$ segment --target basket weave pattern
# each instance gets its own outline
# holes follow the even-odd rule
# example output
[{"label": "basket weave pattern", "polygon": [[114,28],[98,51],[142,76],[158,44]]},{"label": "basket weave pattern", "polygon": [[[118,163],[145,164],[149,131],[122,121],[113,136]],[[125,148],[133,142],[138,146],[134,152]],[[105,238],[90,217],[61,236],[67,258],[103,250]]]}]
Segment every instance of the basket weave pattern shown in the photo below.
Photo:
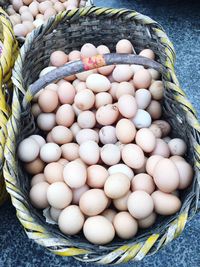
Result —
[{"label": "basket weave pattern", "polygon": [[[132,260],[140,260],[148,254],[152,254],[178,236],[183,230],[187,221],[196,213],[199,199],[200,183],[200,126],[197,120],[195,111],[180,87],[174,71],[175,53],[172,45],[161,26],[151,19],[134,11],[119,9],[97,8],[92,7],[74,10],[67,12],[63,12],[48,21],[48,23],[35,30],[27,39],[16,62],[13,74],[14,91],[12,107],[12,114],[7,125],[8,135],[5,150],[4,176],[6,180],[6,187],[11,196],[12,202],[16,209],[17,215],[29,238],[33,239],[39,244],[56,254],[64,256],[73,256],[81,261],[96,262],[103,264],[120,263]],[[167,69],[167,73],[163,78],[165,89],[163,108],[164,117],[171,125],[175,134],[184,139],[189,146],[187,159],[193,165],[195,176],[192,186],[182,194],[182,208],[177,214],[160,220],[154,227],[140,233],[134,239],[126,241],[116,240],[106,246],[92,245],[79,235],[71,237],[62,234],[57,227],[46,224],[43,216],[31,204],[28,197],[30,179],[24,171],[16,156],[16,148],[18,143],[27,136],[37,131],[33,118],[30,113],[30,104],[25,111],[22,106],[22,101],[26,93],[26,101],[30,102],[33,96],[29,86],[38,79],[40,71],[49,64],[49,56],[54,50],[62,49],[67,53],[74,49],[79,49],[84,43],[89,42],[98,45],[103,43],[113,50],[117,41],[123,38],[129,39],[137,52],[148,47],[152,49],[157,56],[157,61]]]}]

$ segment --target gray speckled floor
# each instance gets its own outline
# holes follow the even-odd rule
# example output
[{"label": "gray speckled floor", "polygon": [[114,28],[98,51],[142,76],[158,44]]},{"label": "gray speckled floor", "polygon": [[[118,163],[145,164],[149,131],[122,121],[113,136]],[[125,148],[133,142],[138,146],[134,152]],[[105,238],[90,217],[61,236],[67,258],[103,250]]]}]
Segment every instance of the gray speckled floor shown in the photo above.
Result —
[{"label": "gray speckled floor", "polygon": [[[174,44],[177,54],[177,59],[176,68],[179,80],[183,89],[184,89],[193,105],[197,110],[200,118],[200,87],[199,83],[200,73],[200,62],[199,58],[200,52],[200,0],[193,1],[163,0],[131,0],[127,1],[123,0],[95,0],[95,4],[99,6],[118,7],[123,7],[137,10],[141,13],[148,15],[160,23],[165,29]],[[64,258],[53,255],[27,238],[21,226],[17,220],[14,209],[8,201],[4,206],[0,208],[0,267],[46,267],[69,266],[77,267],[82,266],[92,266],[94,265],[81,263],[71,258]],[[195,218],[188,223],[185,230],[181,236],[166,247],[153,256],[145,258],[142,262],[132,263],[120,265],[126,267],[130,266],[141,267],[157,266],[174,267],[200,267],[200,213]]]}]

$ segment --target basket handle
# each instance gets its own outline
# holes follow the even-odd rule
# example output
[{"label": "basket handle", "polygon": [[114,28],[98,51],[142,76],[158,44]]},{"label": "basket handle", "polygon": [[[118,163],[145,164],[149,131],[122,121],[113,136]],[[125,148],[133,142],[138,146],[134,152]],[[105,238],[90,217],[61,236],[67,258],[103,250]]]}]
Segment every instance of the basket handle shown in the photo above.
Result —
[{"label": "basket handle", "polygon": [[109,53],[111,54],[97,55],[92,57],[86,58],[82,58],[81,60],[77,60],[66,64],[60,67],[49,72],[30,85],[23,99],[22,105],[25,110],[32,97],[45,86],[46,86],[54,81],[58,80],[67,76],[73,75],[77,73],[109,65],[122,64],[134,64],[141,65],[145,67],[152,68],[162,73],[166,72],[166,69],[159,63],[153,60],[140,56],[132,54],[125,54]]}]

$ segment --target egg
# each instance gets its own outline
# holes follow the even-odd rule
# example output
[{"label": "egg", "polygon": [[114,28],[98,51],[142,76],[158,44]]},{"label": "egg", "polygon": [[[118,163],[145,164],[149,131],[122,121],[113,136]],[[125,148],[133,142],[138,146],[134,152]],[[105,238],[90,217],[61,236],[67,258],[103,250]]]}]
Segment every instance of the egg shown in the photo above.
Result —
[{"label": "egg", "polygon": [[113,204],[116,209],[121,211],[125,211],[129,208],[127,208],[127,204],[128,198],[131,193],[131,191],[128,191],[125,195],[119,198],[115,199],[113,199]]},{"label": "egg", "polygon": [[36,16],[39,12],[38,7],[39,9],[39,5],[37,1],[36,3],[35,1],[31,3],[30,2],[29,8],[28,6],[29,10],[34,17],[36,17]]},{"label": "egg", "polygon": [[80,157],[86,164],[91,165],[96,164],[98,162],[100,155],[100,150],[98,144],[95,142],[90,140],[85,142],[84,141],[81,145],[80,143],[79,151],[79,155]]},{"label": "egg", "polygon": [[135,96],[136,101],[137,105],[138,108],[141,109],[146,109],[149,105],[151,101],[151,94],[148,90],[144,89],[140,89],[136,91]]},{"label": "egg", "polygon": [[33,22],[34,20],[33,15],[32,15],[30,11],[29,13],[29,9],[28,11],[24,11],[21,15],[21,19],[22,23],[24,21],[29,21]]},{"label": "egg", "polygon": [[83,111],[78,108],[77,107],[75,104],[76,103],[72,104],[72,108],[76,116],[77,116]]},{"label": "egg", "polygon": [[86,84],[87,88],[91,90],[95,93],[104,92],[109,90],[111,86],[111,84],[107,77],[104,76],[100,74],[94,74],[96,73],[92,74],[86,79]]},{"label": "egg", "polygon": [[138,146],[134,144],[128,144],[124,146],[122,150],[122,159],[126,165],[127,165],[132,168],[137,169],[141,168],[143,166],[144,162],[144,154],[141,148]]},{"label": "egg", "polygon": [[105,193],[109,198],[114,199],[120,198],[126,194],[129,191],[130,187],[130,180],[127,175],[126,175],[122,173],[117,173],[110,175],[107,179],[104,185],[104,189]]},{"label": "egg", "polygon": [[103,45],[99,45],[97,48],[97,53],[103,55],[101,54],[105,54],[110,53],[110,50],[107,46]]},{"label": "egg", "polygon": [[99,92],[101,93],[97,93],[95,97],[95,105],[96,109],[97,109],[102,106],[109,104],[112,104],[113,100],[111,95],[107,92]]},{"label": "egg", "polygon": [[153,172],[153,178],[156,185],[159,189],[160,190],[166,193],[170,193],[178,188],[179,184],[179,173],[177,168],[174,162],[169,159],[164,158],[166,159],[161,159],[156,165]]},{"label": "egg", "polygon": [[[53,51],[55,52],[51,53],[50,59],[50,63],[52,66],[59,67],[67,63],[68,61],[68,57],[65,53],[65,52],[57,50],[58,51]],[[47,11],[46,9],[45,13]]]},{"label": "egg", "polygon": [[23,21],[22,24],[27,28],[28,32],[30,32],[34,29],[34,25],[33,24],[31,21]]},{"label": "egg", "polygon": [[54,183],[55,182],[64,181],[63,176],[63,172],[64,166],[57,162],[52,162],[48,164],[47,164],[45,168],[44,169],[44,174],[46,181],[50,184]]},{"label": "egg", "polygon": [[81,164],[77,162],[73,161],[71,161],[64,167],[63,174],[64,180],[68,186],[69,186],[72,188],[78,188],[84,185],[86,181],[87,177],[87,171],[85,167]]},{"label": "egg", "polygon": [[54,113],[42,113],[38,115],[37,120],[37,124],[40,129],[44,131],[48,131],[52,130],[52,129],[56,124],[56,117]]},{"label": "egg", "polygon": [[103,211],[100,215],[101,215],[111,222],[112,224],[114,219],[114,218],[117,213],[115,210],[111,209],[107,209]]},{"label": "egg", "polygon": [[47,199],[49,204],[53,207],[57,209],[63,209],[65,208],[71,203],[72,199],[72,192],[70,188],[63,182],[55,182],[50,185],[49,186],[47,190]]},{"label": "egg", "polygon": [[166,216],[174,214],[180,210],[181,206],[181,202],[179,198],[174,195],[167,193],[162,192],[158,190],[159,191],[156,191],[151,195],[154,202],[154,204],[155,212],[161,215],[165,215]]},{"label": "egg", "polygon": [[171,155],[175,155],[182,156],[185,154],[187,147],[185,141],[179,138],[174,138],[170,140],[168,144],[170,151]]},{"label": "egg", "polygon": [[152,123],[150,127],[149,126],[149,130],[151,130],[153,134],[154,134],[156,138],[161,138],[162,136],[162,132],[158,125]]},{"label": "egg", "polygon": [[108,171],[103,166],[99,165],[92,165],[87,168],[87,184],[92,188],[103,188],[106,180],[109,175]]},{"label": "egg", "polygon": [[73,108],[72,109],[71,105],[67,104],[62,104],[64,105],[61,105],[58,109],[56,113],[56,122],[57,124],[62,126],[69,127],[74,123],[75,118],[75,114]]},{"label": "egg", "polygon": [[179,161],[185,161],[185,159],[184,158],[180,156],[174,155],[175,156],[171,156],[170,159],[171,160],[174,162]]},{"label": "egg", "polygon": [[84,193],[90,189],[88,185],[86,184],[83,185],[83,186],[76,188],[73,189],[73,195],[72,202],[73,204],[77,204],[78,206],[79,202],[79,201],[83,193]]},{"label": "egg", "polygon": [[62,157],[68,160],[68,161],[72,161],[78,158],[79,158],[79,145],[76,143],[69,143],[65,144],[61,146],[62,152]]},{"label": "egg", "polygon": [[50,131],[47,135],[46,139],[47,143],[54,143],[54,140],[53,140],[51,132]]},{"label": "egg", "polygon": [[128,177],[130,181],[133,179],[134,175],[134,173],[132,169],[126,165],[121,163],[119,164],[117,164],[112,166],[108,168],[108,171],[109,175],[115,174],[116,173],[120,173],[124,174]]},{"label": "egg", "polygon": [[117,42],[116,47],[116,52],[119,53],[125,53],[132,54],[133,52],[133,47],[130,41],[126,39],[121,39],[121,40]]},{"label": "egg", "polygon": [[137,71],[145,69],[144,68],[142,65],[132,64],[130,66],[133,72],[134,75]]},{"label": "egg", "polygon": [[161,100],[163,97],[164,93],[164,89],[163,82],[161,81],[155,81],[150,85],[149,90],[151,94],[153,99],[156,100]]},{"label": "egg", "polygon": [[27,35],[28,31],[27,27],[23,24],[19,23],[21,24],[14,25],[13,30],[14,30],[14,34],[18,37],[25,37]]},{"label": "egg", "polygon": [[111,126],[105,126],[101,128],[99,132],[99,137],[102,144],[113,144],[117,142],[116,131],[115,127]]},{"label": "egg", "polygon": [[[9,16],[11,22],[13,26],[18,25],[16,24],[21,24],[21,19],[20,15],[15,13],[14,15]],[[20,27],[19,29],[17,26],[17,28],[15,26],[16,29],[15,28],[15,32],[16,30],[18,28],[18,31],[20,31]],[[26,27],[25,25],[24,30]],[[21,26],[22,28],[24,27],[22,26]],[[22,24],[23,26],[23,23]],[[26,35],[26,32],[25,33]]]},{"label": "egg", "polygon": [[44,14],[44,12],[48,9],[52,7],[52,2],[47,0],[42,2],[39,4],[39,12],[43,14]]},{"label": "egg", "polygon": [[71,131],[74,137],[75,138],[78,133],[81,129],[77,122],[75,122],[75,124],[74,122],[70,128]]},{"label": "egg", "polygon": [[95,98],[94,94],[91,90],[87,89],[85,89],[77,93],[74,99],[74,104],[75,102],[76,107],[83,111],[92,108],[95,102]]},{"label": "egg", "polygon": [[106,164],[110,166],[116,164],[120,161],[121,157],[121,155],[119,147],[113,144],[108,144],[104,145],[101,149],[101,160]]},{"label": "egg", "polygon": [[144,191],[151,195],[154,191],[155,189],[155,185],[153,180],[151,176],[145,173],[141,173],[136,175],[135,175],[131,182],[131,189],[132,191],[136,191],[139,190]]},{"label": "egg", "polygon": [[130,143],[134,140],[136,133],[136,129],[133,123],[128,119],[122,119],[118,121],[116,125],[116,135],[119,141],[124,144]]},{"label": "egg", "polygon": [[57,209],[53,207],[51,207],[49,211],[51,217],[53,221],[58,222],[58,219],[62,211],[61,209]]},{"label": "egg", "polygon": [[148,128],[151,124],[152,120],[150,115],[147,111],[140,109],[138,109],[135,115],[131,120],[134,124],[137,129],[146,128]]},{"label": "egg", "polygon": [[93,141],[97,143],[99,142],[99,137],[98,133],[94,130],[92,129],[81,129],[76,135],[76,140],[79,145],[80,145],[85,142],[88,141]]},{"label": "egg", "polygon": [[168,144],[166,144],[166,142],[161,139],[157,138],[156,140],[156,144],[154,149],[151,153],[151,155],[158,155],[168,158],[170,156],[170,152]]},{"label": "egg", "polygon": [[12,6],[15,11],[18,12],[19,10],[23,5],[23,1],[21,0],[12,0]]},{"label": "egg", "polygon": [[[40,72],[39,76],[40,78],[50,72],[56,69],[56,67],[54,66],[50,66],[45,68]],[[37,20],[36,19],[33,23],[36,28],[35,24]],[[42,20],[42,25],[44,23]]]},{"label": "egg", "polygon": [[40,153],[40,157],[43,161],[48,163],[56,161],[60,159],[61,155],[61,149],[57,144],[53,143],[48,143],[44,144],[41,148]]},{"label": "egg", "polygon": [[121,114],[123,116],[127,118],[131,118],[135,116],[137,111],[137,105],[136,101],[134,97],[130,95],[122,95],[118,100],[118,107],[119,111]]},{"label": "egg", "polygon": [[107,104],[109,105],[101,106],[96,112],[96,119],[99,124],[104,125],[110,125],[114,123],[117,119],[119,114],[119,111],[117,105],[113,104]]},{"label": "egg", "polygon": [[47,90],[47,89],[43,91],[42,92],[39,96],[38,101],[38,103],[40,107],[43,112],[51,112],[55,110],[57,108],[58,104],[58,96],[56,92],[51,90]]},{"label": "egg", "polygon": [[138,230],[138,224],[136,220],[127,212],[125,211],[121,211],[123,212],[120,212],[114,217],[113,224],[116,231],[116,233],[120,238],[124,239],[128,239],[133,238],[136,234]]},{"label": "egg", "polygon": [[113,100],[117,100],[116,95],[117,89],[119,85],[119,83],[117,82],[111,82],[111,86],[109,90],[108,89],[108,93],[112,96]]},{"label": "egg", "polygon": [[63,158],[60,158],[57,162],[58,164],[59,162],[62,166],[66,166],[69,161]]},{"label": "egg", "polygon": [[139,228],[145,229],[150,227],[155,223],[156,219],[156,213],[154,212],[152,212],[149,216],[143,219],[139,220],[137,220]]},{"label": "egg", "polygon": [[135,141],[138,146],[141,147],[144,152],[149,153],[153,151],[156,145],[156,138],[154,134],[147,128],[143,128],[139,130],[138,130],[135,137]]},{"label": "egg", "polygon": [[40,148],[38,142],[36,141],[32,138],[27,138],[20,142],[20,143],[18,147],[18,155],[19,159],[23,161],[24,162],[31,162],[37,158],[39,154]]},{"label": "egg", "polygon": [[31,180],[31,187],[32,187],[38,183],[43,182],[47,181],[46,180],[45,177],[43,173],[39,173],[35,175],[34,175]]},{"label": "egg", "polygon": [[34,161],[26,163],[25,166],[26,171],[31,174],[34,175],[42,172],[44,168],[44,163],[40,158],[36,158]]},{"label": "egg", "polygon": [[[77,93],[83,90],[87,89],[86,84],[86,83],[77,79],[79,81],[78,84],[75,85],[75,88]],[[74,83],[76,81],[75,79]]]},{"label": "egg", "polygon": [[83,226],[85,219],[83,214],[78,206],[74,205],[70,205],[62,211],[59,217],[58,221],[58,225],[61,232],[68,235],[72,235],[76,234],[80,232]]},{"label": "egg", "polygon": [[146,169],[147,173],[151,176],[153,176],[154,169],[158,162],[162,159],[163,159],[163,156],[159,155],[152,155],[154,156],[150,156],[147,160],[146,165]]},{"label": "egg", "polygon": [[81,51],[81,56],[87,57],[91,57],[97,55],[97,51],[96,47],[92,44],[91,43],[88,43],[84,44],[81,48],[80,53]]},{"label": "egg", "polygon": [[160,74],[157,70],[150,68],[148,70],[150,74],[151,75],[153,80],[159,80],[160,78]]},{"label": "egg", "polygon": [[44,20],[46,20],[46,21],[53,16],[54,16],[58,13],[56,11],[53,7],[49,7],[46,11],[45,9],[44,16]]},{"label": "egg", "polygon": [[135,218],[141,220],[139,219],[143,219],[149,216],[153,211],[154,207],[154,203],[152,198],[148,193],[144,191],[138,190],[139,191],[135,191],[129,196],[127,204],[129,213]]},{"label": "egg", "polygon": [[117,65],[113,71],[112,75],[114,80],[117,82],[121,82],[128,81],[132,78],[133,74],[133,72],[130,66],[128,65]]},{"label": "egg", "polygon": [[[33,21],[33,24],[35,28],[36,28],[44,24],[44,20],[41,18],[39,19],[38,17],[37,19]],[[42,76],[47,73],[44,73],[47,71],[43,72],[41,76]],[[52,67],[51,70],[55,69],[55,67]]]},{"label": "egg", "polygon": [[186,188],[191,184],[193,177],[193,170],[189,163],[185,162],[187,161],[180,160],[178,161],[173,161],[176,166],[177,170],[178,168],[179,178],[179,182],[178,189],[180,189],[182,190]]},{"label": "egg", "polygon": [[155,59],[155,53],[150,49],[144,49],[138,54],[141,56],[146,57],[153,60]]},{"label": "egg", "polygon": [[71,131],[71,130],[64,126],[60,125],[58,126],[56,126],[52,129],[51,134],[52,138],[56,144],[62,145],[68,143],[70,143],[73,139],[73,135]]},{"label": "egg", "polygon": [[43,209],[47,208],[49,204],[48,205],[47,195],[47,191],[49,187],[49,184],[46,182],[41,182],[34,185],[33,186],[30,191],[29,194],[30,199],[33,206],[39,209]]},{"label": "egg", "polygon": [[85,236],[88,241],[94,244],[103,245],[108,243],[112,241],[115,235],[115,231],[113,226],[112,223],[103,216],[97,215],[99,216],[94,216],[86,219],[83,229],[84,236]]},{"label": "egg", "polygon": [[149,114],[151,115],[152,119],[154,119],[155,120],[160,118],[162,114],[162,109],[161,105],[158,101],[152,100],[150,104],[147,109],[146,109]]},{"label": "egg", "polygon": [[91,189],[82,194],[82,195],[79,202],[79,206],[81,210],[85,215],[90,216],[94,216],[100,214],[107,206],[108,202],[108,198],[105,194],[103,190],[99,189]]},{"label": "egg", "polygon": [[161,130],[162,132],[162,137],[163,137],[167,136],[170,132],[171,131],[171,127],[169,123],[167,121],[161,120],[156,120],[152,123],[156,124]]},{"label": "egg", "polygon": [[143,167],[137,168],[139,169],[134,169],[134,173],[136,174],[145,173],[146,171],[146,165],[147,157],[144,157],[144,162],[142,166]]},{"label": "egg", "polygon": [[81,58],[81,54],[80,51],[76,50],[71,51],[68,55],[69,62],[70,61],[79,60]]},{"label": "egg", "polygon": [[78,116],[77,120],[78,124],[80,127],[85,129],[92,128],[95,126],[96,122],[96,120],[94,112],[87,110],[82,112],[81,112]]},{"label": "egg", "polygon": [[74,87],[68,82],[66,81],[60,85],[57,90],[58,97],[61,104],[71,104],[73,103],[76,92]]},{"label": "egg", "polygon": [[167,136],[163,138],[162,137],[163,141],[165,141],[168,145],[169,143],[171,140],[172,139],[168,136]]},{"label": "egg", "polygon": [[118,99],[123,95],[128,95],[126,94],[134,96],[135,94],[135,89],[133,85],[134,84],[132,84],[129,82],[122,82],[117,86],[116,93],[116,98]]},{"label": "egg", "polygon": [[[16,13],[15,10],[14,10],[12,5],[10,5],[7,7],[7,11],[8,15],[14,15]],[[20,6],[20,8],[21,8],[21,7]]]},{"label": "egg", "polygon": [[152,78],[149,72],[145,69],[140,69],[142,70],[139,70],[134,74],[133,81],[135,88],[138,89],[142,88],[146,89],[150,86]]},{"label": "egg", "polygon": [[97,73],[97,70],[95,69],[91,70],[90,70],[78,73],[75,75],[80,81],[86,82],[87,78],[92,74]]}]

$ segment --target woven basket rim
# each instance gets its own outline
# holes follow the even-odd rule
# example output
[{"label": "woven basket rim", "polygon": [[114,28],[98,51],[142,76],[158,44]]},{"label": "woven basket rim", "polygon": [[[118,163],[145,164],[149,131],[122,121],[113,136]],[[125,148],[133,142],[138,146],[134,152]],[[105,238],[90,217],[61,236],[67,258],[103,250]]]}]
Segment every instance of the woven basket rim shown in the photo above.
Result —
[{"label": "woven basket rim", "polygon": [[[184,100],[184,104],[187,108],[188,117],[192,119],[187,123],[192,126],[197,133],[200,133],[200,125],[196,118],[194,111],[191,107],[191,105],[184,95],[183,91],[179,88],[179,84],[174,71],[174,58],[175,54],[173,46],[166,35],[161,26],[147,16],[144,16],[132,10],[122,9],[100,8],[93,7],[91,8],[86,8],[78,9],[68,12],[63,12],[50,20],[49,20],[47,24],[43,25],[31,33],[21,50],[21,54],[18,56],[13,73],[13,82],[15,86],[15,92],[13,100],[13,111],[8,124],[8,129],[13,128],[13,123],[20,114],[16,113],[16,109],[19,109],[20,104],[18,98],[19,90],[24,94],[25,90],[21,85],[20,87],[17,78],[20,71],[19,66],[22,66],[25,55],[29,48],[29,43],[33,42],[35,37],[36,36],[43,33],[53,24],[56,19],[60,20],[64,17],[70,17],[77,15],[86,16],[91,13],[95,13],[97,16],[103,14],[123,14],[132,16],[145,24],[151,24],[162,41],[166,46],[166,54],[171,60],[166,61],[166,65],[171,75],[171,80],[170,85],[173,84],[174,89],[181,93],[179,101],[180,105]],[[122,246],[105,256],[99,257],[92,261],[96,261],[100,263],[106,264],[110,263],[117,258],[121,256],[117,263],[133,259],[138,260],[142,259],[149,251],[151,247],[156,245],[156,251],[180,234],[184,228],[188,218],[189,212],[189,205],[185,209],[180,212],[179,216],[168,225],[165,232],[161,234],[157,233],[151,234],[145,241]],[[12,177],[8,170],[8,164],[12,162],[10,152],[10,142],[13,137],[13,133],[8,133],[10,134],[7,140],[5,152],[6,160],[4,167],[4,173],[6,180],[7,189],[10,193],[13,204],[16,208],[19,220],[26,229],[33,229],[40,232],[41,235],[48,236],[43,227],[29,224],[27,223],[23,213],[27,209],[21,204],[21,196],[16,194],[13,187],[11,187]],[[90,252],[90,251],[79,248],[72,247],[65,250],[54,249],[47,245],[42,238],[36,241],[48,247],[48,249],[59,255],[68,256],[76,256],[79,260],[88,261],[91,261],[87,258]],[[34,239],[31,232],[27,231],[28,236]],[[85,258],[80,258],[81,253],[85,255]],[[196,212],[193,210],[192,215]]]}]

